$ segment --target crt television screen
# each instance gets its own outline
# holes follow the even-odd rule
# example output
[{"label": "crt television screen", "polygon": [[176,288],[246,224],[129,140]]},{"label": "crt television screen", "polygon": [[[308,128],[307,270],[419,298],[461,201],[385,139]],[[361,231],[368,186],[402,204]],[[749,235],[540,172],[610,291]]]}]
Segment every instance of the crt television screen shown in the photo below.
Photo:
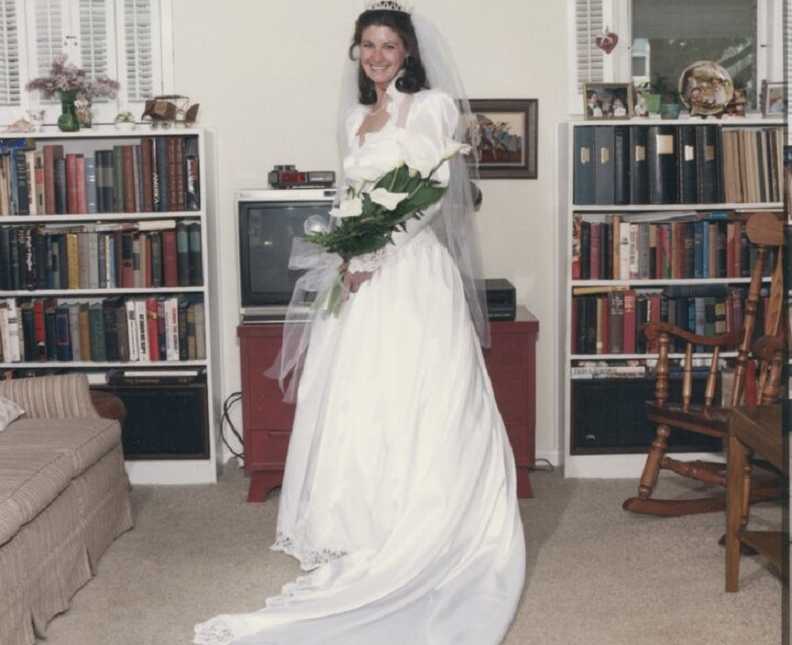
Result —
[{"label": "crt television screen", "polygon": [[289,270],[288,265],[293,237],[304,235],[304,222],[309,216],[318,215],[326,218],[332,205],[330,201],[311,201],[279,202],[240,202],[239,213],[241,296],[243,307],[285,305],[289,303],[294,284],[302,272]]}]

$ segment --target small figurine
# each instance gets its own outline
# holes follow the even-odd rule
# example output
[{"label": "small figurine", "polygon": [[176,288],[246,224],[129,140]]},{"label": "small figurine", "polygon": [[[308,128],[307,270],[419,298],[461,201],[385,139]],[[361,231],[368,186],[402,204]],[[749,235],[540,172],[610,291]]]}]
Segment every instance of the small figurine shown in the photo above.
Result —
[{"label": "small figurine", "polygon": [[624,103],[620,97],[615,97],[613,101],[613,116],[619,118],[626,117],[627,113]]},{"label": "small figurine", "polygon": [[746,109],[747,99],[745,89],[735,88],[734,90],[734,94],[730,102],[726,105],[725,112],[728,116],[745,117],[746,115]]}]

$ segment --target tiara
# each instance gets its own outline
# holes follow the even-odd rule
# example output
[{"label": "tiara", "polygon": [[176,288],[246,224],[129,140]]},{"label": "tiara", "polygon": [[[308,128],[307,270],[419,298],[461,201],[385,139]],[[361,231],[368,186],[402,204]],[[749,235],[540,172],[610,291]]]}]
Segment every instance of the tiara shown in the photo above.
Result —
[{"label": "tiara", "polygon": [[404,1],[400,2],[397,0],[367,0],[365,7],[365,11],[373,11],[378,10],[403,12],[409,14],[412,12],[412,4]]}]

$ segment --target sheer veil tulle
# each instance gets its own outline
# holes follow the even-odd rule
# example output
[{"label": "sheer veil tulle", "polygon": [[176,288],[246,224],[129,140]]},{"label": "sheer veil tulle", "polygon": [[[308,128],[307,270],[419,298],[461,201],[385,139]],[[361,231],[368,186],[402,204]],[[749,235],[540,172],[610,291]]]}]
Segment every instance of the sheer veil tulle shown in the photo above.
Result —
[{"label": "sheer veil tulle", "polygon": [[[474,151],[466,157],[457,155],[450,160],[450,181],[440,209],[430,223],[438,239],[446,246],[460,273],[470,314],[482,345],[488,348],[490,341],[489,324],[479,242],[474,219],[473,181],[478,179],[478,162],[475,141],[471,141]],[[299,239],[295,240],[289,268],[307,271],[297,282],[287,314],[281,353],[266,375],[278,379],[283,390],[287,377],[292,374],[284,394],[287,401],[294,401],[303,359],[310,337],[311,323],[318,313],[312,303],[331,287],[341,262],[337,256],[332,256]],[[445,39],[429,20],[413,12],[411,16],[430,88],[443,91],[457,101],[460,116],[454,138],[459,141],[468,141],[477,134],[476,117],[471,111],[467,95],[449,46]],[[343,161],[350,151],[346,128],[347,117],[359,103],[357,82],[358,62],[347,57],[343,69],[337,126],[337,139],[339,154],[339,168],[338,195],[344,191]]]}]

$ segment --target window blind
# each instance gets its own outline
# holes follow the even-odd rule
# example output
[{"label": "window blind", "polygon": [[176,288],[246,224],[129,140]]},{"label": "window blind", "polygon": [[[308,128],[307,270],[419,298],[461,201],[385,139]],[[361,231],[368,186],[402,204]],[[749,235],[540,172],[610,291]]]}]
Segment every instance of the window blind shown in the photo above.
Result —
[{"label": "window blind", "polygon": [[125,77],[126,97],[128,101],[139,102],[151,97],[154,93],[154,34],[152,16],[152,0],[124,0],[123,15],[123,30],[124,38],[123,49],[125,60]]},{"label": "window blind", "polygon": [[792,94],[789,89],[792,82],[792,1],[786,0],[784,4],[784,79],[786,83],[785,93],[786,105],[786,127],[787,145],[792,145]]},{"label": "window blind", "polygon": [[582,93],[582,84],[586,82],[602,82],[604,78],[604,69],[603,52],[595,46],[594,38],[604,30],[603,19],[603,0],[575,0],[575,15],[577,70],[577,92]]},{"label": "window blind", "polygon": [[48,76],[53,59],[57,55],[63,52],[63,46],[65,34],[65,13],[62,0],[34,0],[33,28],[29,35],[33,48],[30,68],[33,77]]},{"label": "window blind", "polygon": [[101,75],[112,77],[114,73],[110,66],[111,50],[110,43],[111,39],[110,14],[111,9],[106,0],[80,0],[79,7],[79,43],[81,66],[86,69],[90,77],[95,78]]},{"label": "window blind", "polygon": [[20,58],[18,20],[17,9],[15,0],[0,0],[0,106],[17,106],[21,105],[20,84]]}]

